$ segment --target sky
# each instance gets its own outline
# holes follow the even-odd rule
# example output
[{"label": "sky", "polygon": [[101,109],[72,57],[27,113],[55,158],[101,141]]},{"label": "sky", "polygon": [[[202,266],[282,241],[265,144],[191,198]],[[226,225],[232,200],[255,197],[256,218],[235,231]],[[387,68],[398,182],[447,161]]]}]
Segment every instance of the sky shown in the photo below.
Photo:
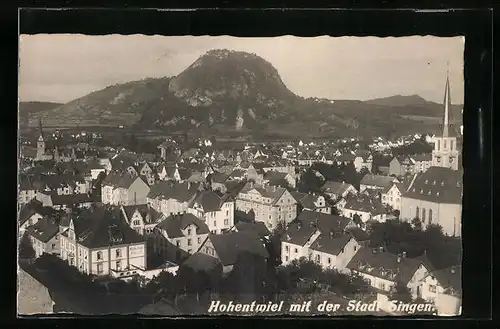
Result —
[{"label": "sky", "polygon": [[176,76],[200,56],[212,49],[227,49],[255,53],[268,61],[278,70],[283,81],[291,91],[301,96],[334,99],[366,100],[397,95],[419,95],[427,100],[442,103],[447,70],[450,78],[452,103],[462,104],[464,92],[463,65],[464,37],[446,37],[420,36],[389,38],[367,37],[331,37],[325,36],[309,38],[289,36],[266,38],[239,38],[227,36],[173,36],[117,35],[91,36],[71,34],[39,34],[35,35],[21,35],[19,43],[19,101],[44,101],[65,103],[110,85],[152,77]]}]

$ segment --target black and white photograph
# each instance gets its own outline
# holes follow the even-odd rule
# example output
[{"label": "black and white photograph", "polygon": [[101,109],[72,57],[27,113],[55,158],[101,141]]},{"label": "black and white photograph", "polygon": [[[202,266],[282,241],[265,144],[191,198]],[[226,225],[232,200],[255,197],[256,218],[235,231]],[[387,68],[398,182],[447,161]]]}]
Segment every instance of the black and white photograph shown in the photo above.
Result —
[{"label": "black and white photograph", "polygon": [[47,34],[20,34],[19,39],[18,114],[18,283],[17,316],[68,314],[74,315],[211,316],[425,316],[448,317],[462,314],[462,245],[464,57],[465,37],[409,36],[402,37],[334,36],[301,37],[289,35],[273,37]]}]

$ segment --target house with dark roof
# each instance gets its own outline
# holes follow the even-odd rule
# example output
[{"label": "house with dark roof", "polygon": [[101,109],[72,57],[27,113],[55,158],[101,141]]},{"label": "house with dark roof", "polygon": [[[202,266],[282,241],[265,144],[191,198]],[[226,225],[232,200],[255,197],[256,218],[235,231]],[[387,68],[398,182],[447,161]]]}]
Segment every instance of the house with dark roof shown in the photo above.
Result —
[{"label": "house with dark roof", "polygon": [[51,207],[57,210],[64,210],[74,208],[89,208],[94,202],[99,201],[94,199],[90,193],[68,194],[64,194],[60,195],[55,192],[39,192],[36,199],[43,203],[43,207]]},{"label": "house with dark roof", "polygon": [[406,176],[404,175],[409,174],[413,173],[413,172],[415,165],[415,161],[412,157],[406,156],[396,156],[390,161],[389,166],[389,175],[397,177]]},{"label": "house with dark roof", "polygon": [[35,184],[36,176],[32,175],[20,174],[19,177],[19,183],[18,192],[19,190],[18,199],[18,204],[25,204],[36,198],[38,190]]},{"label": "house with dark roof", "polygon": [[189,203],[194,199],[201,188],[201,184],[188,182],[180,183],[173,181],[160,181],[152,186],[146,198],[146,201],[151,207],[167,216],[187,211]]},{"label": "house with dark roof", "polygon": [[350,218],[354,218],[358,215],[363,224],[369,221],[385,222],[387,218],[389,212],[383,205],[379,199],[371,195],[359,194],[355,196],[350,196],[346,198],[344,203],[341,209],[339,209],[343,216]]},{"label": "house with dark roof", "polygon": [[74,266],[81,272],[93,275],[111,275],[117,277],[129,276],[146,269],[147,259],[145,239],[130,227],[120,216],[120,209],[111,209],[103,206],[92,209],[84,210],[79,214],[71,216],[69,226],[64,232],[60,233],[60,257],[67,262],[70,266]]},{"label": "house with dark roof", "polygon": [[268,252],[258,235],[253,230],[245,230],[238,232],[230,232],[218,235],[210,235],[204,242],[199,249],[197,253],[201,253],[217,259],[222,266],[224,273],[229,273],[237,262],[239,255],[244,252],[250,253],[254,255],[259,256],[267,260],[269,256]]},{"label": "house with dark roof", "polygon": [[35,224],[31,226],[26,229],[26,233],[29,235],[36,257],[40,257],[43,253],[54,254],[59,255],[60,248],[59,237],[59,225],[51,218],[43,217]]},{"label": "house with dark roof", "polygon": [[357,194],[357,191],[355,187],[351,184],[350,184],[343,182],[326,181],[322,187],[322,189],[332,200],[336,200],[340,198],[346,197],[349,193],[353,194]]},{"label": "house with dark roof", "polygon": [[426,301],[434,303],[439,316],[456,316],[461,314],[462,296],[462,270],[461,266],[453,266],[451,267],[431,272],[421,281],[420,292],[419,296]]},{"label": "house with dark roof", "polygon": [[36,224],[40,219],[46,216],[53,216],[55,210],[49,207],[44,207],[42,203],[35,199],[26,204],[22,205],[19,211],[18,215],[19,229],[22,234],[25,229],[32,225]]},{"label": "house with dark roof", "polygon": [[296,184],[296,182],[295,175],[292,175],[286,172],[282,172],[273,170],[269,170],[264,173],[263,178],[263,182],[264,184],[280,186],[284,186],[288,185],[293,188],[295,188]]},{"label": "house with dark roof", "polygon": [[393,183],[399,183],[399,181],[396,177],[377,175],[371,174],[367,174],[360,180],[360,193],[367,189],[374,190],[378,190],[382,191],[393,185]]},{"label": "house with dark roof", "polygon": [[234,199],[228,194],[222,196],[213,191],[199,191],[193,200],[189,203],[187,212],[191,213],[205,222],[212,234],[220,234],[231,229],[234,224]]},{"label": "house with dark roof", "polygon": [[264,239],[268,238],[271,233],[267,228],[264,223],[260,222],[240,221],[239,220],[231,229],[231,231],[238,232],[248,231],[252,231],[256,233],[259,237],[259,238]]},{"label": "house with dark roof", "polygon": [[162,255],[164,258],[174,260],[179,263],[184,259],[196,252],[209,235],[209,228],[203,220],[190,213],[180,213],[169,216],[154,227],[152,238],[153,238],[154,251],[158,254]]},{"label": "house with dark roof", "polygon": [[123,218],[127,222],[130,227],[142,235],[148,235],[152,233],[155,226],[167,217],[162,213],[157,211],[148,204],[144,204],[142,205],[137,205],[121,206],[121,210]]},{"label": "house with dark roof", "polygon": [[107,175],[102,183],[101,192],[102,203],[106,204],[117,205],[145,204],[147,196],[150,191],[150,186],[141,177],[134,174],[118,172],[113,171]]},{"label": "house with dark roof", "polygon": [[331,214],[332,210],[331,205],[327,201],[324,196],[314,193],[304,193],[292,191],[290,192],[298,203],[298,210],[299,212],[303,210],[315,211],[327,214]]},{"label": "house with dark roof", "polygon": [[391,207],[395,210],[397,210],[401,211],[401,199],[402,195],[406,192],[406,188],[407,188],[404,183],[394,183],[391,187],[384,190],[381,194],[381,201],[383,205],[387,205]]},{"label": "house with dark roof", "polygon": [[408,258],[404,252],[402,255],[396,255],[380,249],[362,248],[351,260],[346,267],[350,270],[352,274],[357,274],[367,281],[375,290],[384,294],[390,294],[398,283],[405,285],[410,290],[412,297],[417,298],[421,280],[427,276],[432,269],[429,262],[425,256],[414,258]]},{"label": "house with dark roof", "polygon": [[463,171],[442,167],[430,167],[427,171],[419,175],[415,175],[408,188],[402,196],[400,219],[410,221],[414,218],[419,218],[425,228],[428,224],[437,224],[442,227],[444,233],[453,236],[461,236],[462,201],[463,187],[462,183],[463,179]]},{"label": "house with dark roof", "polygon": [[293,260],[304,257],[315,261],[324,268],[335,268],[342,270],[355,253],[359,250],[360,245],[347,229],[355,227],[351,219],[339,216],[310,211],[302,211],[296,219],[288,227],[282,238],[281,251],[281,259],[283,264],[287,264]]},{"label": "house with dark roof", "polygon": [[297,202],[290,192],[285,188],[273,186],[261,186],[249,181],[236,197],[236,209],[243,212],[248,213],[252,210],[255,214],[255,221],[264,222],[271,231],[281,222],[290,223],[297,215]]}]

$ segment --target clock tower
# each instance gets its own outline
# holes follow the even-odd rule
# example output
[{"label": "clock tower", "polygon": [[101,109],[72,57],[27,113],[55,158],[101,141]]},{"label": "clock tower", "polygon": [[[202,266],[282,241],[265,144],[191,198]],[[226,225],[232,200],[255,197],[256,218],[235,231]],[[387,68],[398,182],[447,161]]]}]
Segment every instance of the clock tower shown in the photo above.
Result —
[{"label": "clock tower", "polygon": [[459,154],[457,142],[457,131],[450,123],[450,113],[451,107],[449,78],[447,76],[445,88],[444,105],[444,113],[441,132],[435,136],[435,142],[434,149],[432,152],[432,166],[449,168],[453,170],[458,170],[459,165]]}]

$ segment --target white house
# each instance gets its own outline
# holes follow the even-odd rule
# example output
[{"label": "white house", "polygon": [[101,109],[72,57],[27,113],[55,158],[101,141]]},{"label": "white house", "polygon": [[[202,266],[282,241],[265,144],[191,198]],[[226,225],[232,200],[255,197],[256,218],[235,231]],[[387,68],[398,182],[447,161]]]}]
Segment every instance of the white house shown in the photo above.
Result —
[{"label": "white house", "polygon": [[462,287],[461,266],[454,266],[452,267],[443,269],[429,273],[421,282],[420,293],[420,297],[426,301],[434,303],[439,316],[455,316],[461,314],[462,296]]},{"label": "white house", "polygon": [[387,205],[393,208],[393,209],[401,211],[401,200],[402,196],[406,191],[404,184],[400,183],[395,183],[389,188],[385,190],[381,193],[381,200],[382,204]]},{"label": "white house", "polygon": [[302,211],[299,215],[296,221],[289,226],[283,236],[281,248],[281,260],[283,264],[287,264],[294,260],[297,260],[303,257],[317,262],[324,268],[335,268],[341,270],[345,268],[345,266],[360,247],[358,243],[345,229],[355,226],[349,218],[309,211]]},{"label": "white house", "polygon": [[211,233],[216,234],[221,234],[221,233],[229,230],[234,224],[234,201],[227,195],[221,197],[216,192],[210,191],[201,191],[189,204],[187,212],[191,213],[197,217],[205,221]]},{"label": "white house", "polygon": [[157,211],[147,204],[137,205],[121,206],[121,211],[123,217],[130,227],[141,235],[148,235],[152,233],[155,226],[167,217],[162,213]]},{"label": "white house", "polygon": [[147,259],[146,242],[137,232],[133,230],[119,217],[119,213],[113,212],[101,207],[85,211],[78,216],[70,219],[69,228],[60,234],[60,257],[68,262],[69,266],[74,266],[81,272],[94,275],[112,275],[117,277],[126,276],[137,273],[137,271],[146,269]]}]

